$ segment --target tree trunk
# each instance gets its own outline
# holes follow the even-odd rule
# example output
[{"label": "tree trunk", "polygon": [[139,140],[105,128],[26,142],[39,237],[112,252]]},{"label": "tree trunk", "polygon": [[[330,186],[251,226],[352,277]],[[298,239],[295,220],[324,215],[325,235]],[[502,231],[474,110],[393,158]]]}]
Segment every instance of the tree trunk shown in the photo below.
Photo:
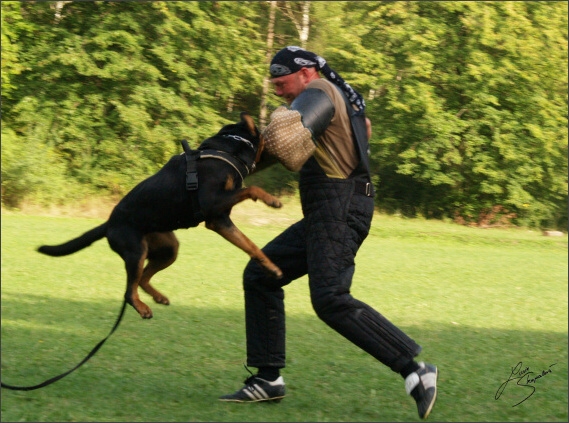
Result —
[{"label": "tree trunk", "polygon": [[300,40],[302,48],[306,48],[307,43],[309,35],[310,13],[310,1],[304,1],[302,5],[302,22],[301,29],[299,35]]},{"label": "tree trunk", "polygon": [[62,18],[61,12],[65,4],[70,3],[72,2],[70,1],[57,1],[49,6],[55,10],[54,17],[55,15],[55,24],[59,23]]},{"label": "tree trunk", "polygon": [[[276,14],[277,1],[269,1],[270,7],[268,27],[267,32],[266,55],[265,64],[267,69],[268,69],[273,52],[274,34],[275,14]],[[262,95],[261,100],[259,122],[258,126],[262,130],[266,126],[267,114],[267,98],[269,91],[269,83],[270,85],[269,77],[265,77],[263,80]]]},{"label": "tree trunk", "polygon": [[299,36],[299,43],[301,48],[306,48],[307,43],[309,34],[310,13],[310,1],[303,1],[301,5],[301,12],[302,16],[300,22],[296,17],[290,3],[285,1],[284,4],[284,8],[282,8],[283,13],[292,21],[296,28]]}]

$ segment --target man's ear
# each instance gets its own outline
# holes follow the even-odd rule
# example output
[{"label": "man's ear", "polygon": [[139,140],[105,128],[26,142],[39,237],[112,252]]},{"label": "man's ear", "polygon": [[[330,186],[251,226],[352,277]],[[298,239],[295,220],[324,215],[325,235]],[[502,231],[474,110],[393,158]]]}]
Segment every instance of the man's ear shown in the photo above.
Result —
[{"label": "man's ear", "polygon": [[310,68],[302,67],[300,71],[305,83],[310,82],[313,78],[315,73],[317,73],[317,71],[315,67]]}]

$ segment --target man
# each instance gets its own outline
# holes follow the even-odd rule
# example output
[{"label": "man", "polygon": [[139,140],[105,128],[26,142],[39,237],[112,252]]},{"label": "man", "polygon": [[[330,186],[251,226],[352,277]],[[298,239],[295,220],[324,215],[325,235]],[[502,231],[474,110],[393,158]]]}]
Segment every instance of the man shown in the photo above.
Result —
[{"label": "man", "polygon": [[[264,247],[263,251],[284,273],[280,280],[266,274],[258,263],[250,260],[244,272],[247,351],[247,366],[258,368],[258,373],[245,380],[245,386],[234,393],[220,397],[221,401],[250,402],[280,400],[285,396],[285,384],[279,370],[285,367],[285,324],[283,287],[299,277],[308,274],[312,305],[319,318],[347,339],[404,377],[406,392],[415,398],[420,418],[427,418],[434,404],[437,392],[436,383],[438,372],[436,366],[413,361],[422,348],[374,309],[351,296],[350,289],[355,266],[354,259],[360,246],[368,234],[374,210],[373,190],[368,163],[368,140],[372,128],[364,113],[365,104],[361,96],[327,65],[323,58],[298,47],[290,46],[279,51],[271,61],[270,71],[276,95],[285,99],[290,107],[280,106],[271,116],[271,121],[264,131],[267,151],[290,170],[300,170],[299,185],[303,217]],[[326,78],[320,79],[319,70]]]}]

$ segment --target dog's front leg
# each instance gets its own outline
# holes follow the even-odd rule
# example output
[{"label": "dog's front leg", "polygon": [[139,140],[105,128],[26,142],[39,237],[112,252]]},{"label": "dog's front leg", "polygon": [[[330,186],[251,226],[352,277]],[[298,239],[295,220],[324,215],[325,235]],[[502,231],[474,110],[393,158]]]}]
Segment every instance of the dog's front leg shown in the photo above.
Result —
[{"label": "dog's front leg", "polygon": [[256,202],[259,199],[269,206],[275,208],[281,208],[282,204],[280,200],[268,193],[260,187],[254,186],[249,186],[251,187],[241,189],[233,198],[233,205],[243,201],[247,199],[251,199]]},{"label": "dog's front leg", "polygon": [[261,265],[273,276],[278,279],[282,277],[282,272],[256,245],[235,226],[228,216],[225,217],[206,221],[206,226],[207,228],[216,232],[231,243],[244,251],[253,259]]}]

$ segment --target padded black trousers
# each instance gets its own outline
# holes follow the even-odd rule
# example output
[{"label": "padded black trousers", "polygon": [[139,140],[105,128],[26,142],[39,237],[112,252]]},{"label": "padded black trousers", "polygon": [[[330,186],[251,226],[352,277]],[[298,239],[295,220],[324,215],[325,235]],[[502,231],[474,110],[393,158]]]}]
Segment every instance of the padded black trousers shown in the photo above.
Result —
[{"label": "padded black trousers", "polygon": [[301,186],[301,196],[304,218],[287,229],[264,247],[263,251],[283,271],[284,277],[278,280],[271,277],[254,261],[249,262],[244,272],[247,350],[247,365],[253,367],[285,367],[285,339],[284,286],[308,273],[311,302],[318,317],[340,334],[390,368],[397,372],[420,352],[421,347],[383,316],[368,305],[354,298],[349,292],[355,268],[354,259],[359,248],[369,232],[374,208],[373,198],[354,193],[354,180],[326,179],[314,185]]}]

